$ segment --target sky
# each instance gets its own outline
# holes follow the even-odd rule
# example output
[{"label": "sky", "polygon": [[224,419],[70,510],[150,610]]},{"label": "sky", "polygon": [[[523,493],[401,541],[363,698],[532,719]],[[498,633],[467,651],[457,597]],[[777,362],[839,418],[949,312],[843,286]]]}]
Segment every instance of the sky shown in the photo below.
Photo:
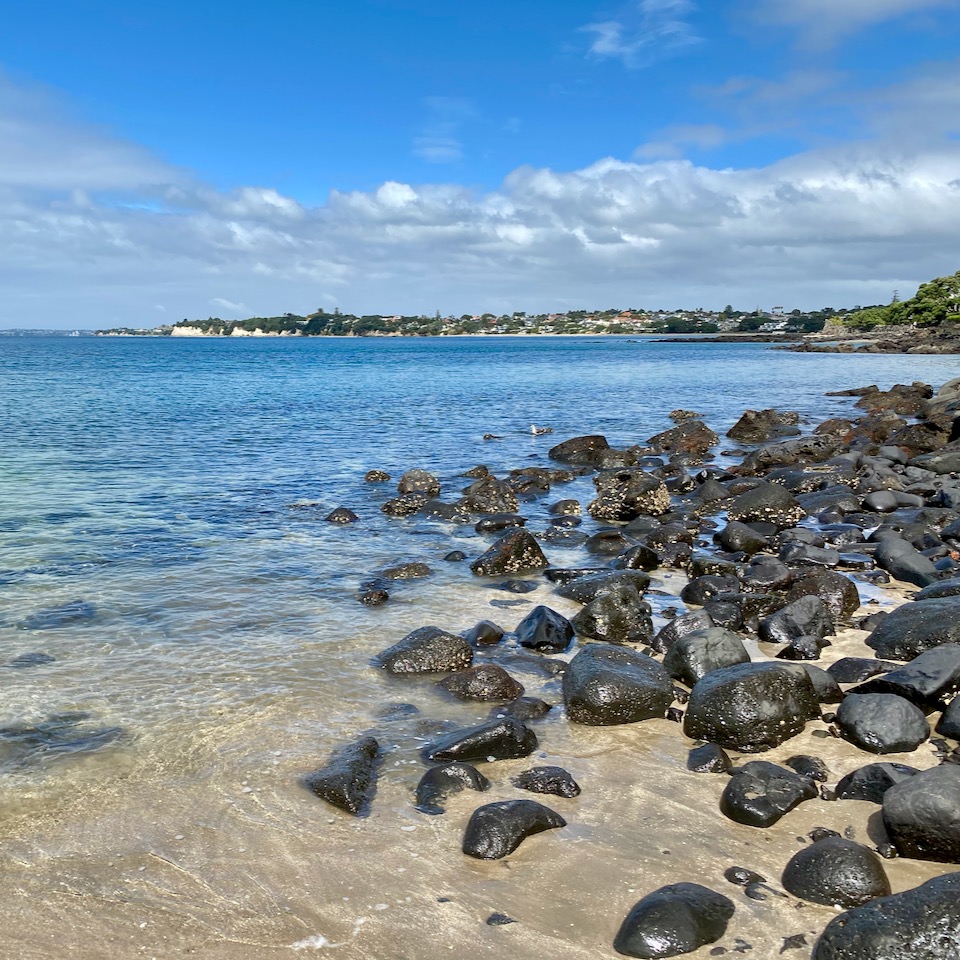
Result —
[{"label": "sky", "polygon": [[471,4],[456,0],[163,0],[42,0],[6,5],[0,39],[0,328],[146,327],[207,316],[234,318],[339,309],[351,313],[449,314],[618,308],[811,309],[884,303],[960,266],[960,0],[492,0]]}]

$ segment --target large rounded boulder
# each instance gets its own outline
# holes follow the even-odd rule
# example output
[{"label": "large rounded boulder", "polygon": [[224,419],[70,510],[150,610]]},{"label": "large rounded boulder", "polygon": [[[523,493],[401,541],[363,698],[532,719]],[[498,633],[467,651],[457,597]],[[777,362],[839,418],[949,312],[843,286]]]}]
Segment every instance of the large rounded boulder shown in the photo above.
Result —
[{"label": "large rounded boulder", "polygon": [[814,948],[811,960],[952,960],[960,955],[960,873],[953,873],[935,878],[912,890],[873,900],[838,916],[829,923]]},{"label": "large rounded boulder", "polygon": [[960,596],[905,603],[887,615],[866,640],[867,645],[874,649],[878,657],[897,660],[910,660],[930,649],[943,644],[960,642]]},{"label": "large rounded boulder", "polygon": [[684,733],[694,739],[702,739],[726,748],[748,753],[761,752],[775,747],[801,732],[808,721],[821,715],[816,693],[808,673],[799,665],[772,663],[747,663],[716,670],[706,674],[693,688],[684,719]]},{"label": "large rounded boulder", "polygon": [[953,863],[960,863],[960,765],[945,764],[911,776],[892,786],[883,794],[883,820],[887,833],[901,855],[917,859]]},{"label": "large rounded boulder", "polygon": [[829,836],[797,852],[788,863],[783,873],[782,882],[785,889],[792,894],[803,899],[828,906],[855,907],[891,893],[891,887],[879,857],[869,848],[843,837]]},{"label": "large rounded boulder", "polygon": [[589,725],[616,725],[664,717],[673,699],[672,683],[662,666],[652,658],[627,648],[592,644],[586,647],[570,662],[563,679],[563,693],[568,718],[574,722]]}]

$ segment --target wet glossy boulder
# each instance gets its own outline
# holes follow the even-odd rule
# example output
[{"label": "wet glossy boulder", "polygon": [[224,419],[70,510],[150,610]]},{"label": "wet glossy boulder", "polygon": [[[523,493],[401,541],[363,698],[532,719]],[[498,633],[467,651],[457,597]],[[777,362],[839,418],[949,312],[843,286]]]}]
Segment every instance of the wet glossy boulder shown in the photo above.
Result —
[{"label": "wet glossy boulder", "polygon": [[883,822],[888,835],[902,856],[947,863],[960,863],[960,766],[953,764],[943,764],[910,777],[890,787],[883,795]]},{"label": "wet glossy boulder", "polygon": [[469,567],[477,576],[500,576],[539,571],[548,566],[548,562],[535,538],[526,529],[520,528],[510,532],[498,540]]},{"label": "wet glossy boulder", "polygon": [[424,757],[433,762],[454,761],[490,761],[526,757],[538,747],[537,736],[523,722],[513,717],[506,716],[470,728],[455,730],[428,743],[423,750]]},{"label": "wet glossy boulder", "polygon": [[650,585],[650,577],[644,571],[631,570],[613,571],[602,570],[589,572],[571,579],[557,588],[556,593],[560,596],[585,605],[596,598],[598,594],[610,588],[626,584],[642,595]]},{"label": "wet glossy boulder", "polygon": [[806,900],[828,906],[855,907],[891,893],[891,888],[880,858],[870,849],[846,838],[830,836],[800,850],[790,859],[782,874],[782,884],[789,893]]},{"label": "wet glossy boulder", "polygon": [[842,702],[844,694],[839,685],[832,675],[825,670],[813,664],[805,662],[801,664],[811,680],[818,700],[821,704],[832,704]]},{"label": "wet glossy boulder", "polygon": [[894,578],[921,587],[925,587],[936,582],[940,576],[932,561],[915,548],[910,542],[898,537],[887,537],[879,544],[874,554],[877,564]]},{"label": "wet glossy boulder", "polygon": [[565,818],[549,808],[533,800],[510,800],[485,805],[475,810],[466,827],[462,847],[464,853],[475,858],[489,860],[500,859],[515,851],[526,838],[541,832],[566,826]]},{"label": "wet glossy boulder", "polygon": [[666,958],[688,953],[723,938],[736,907],[730,899],[696,883],[678,883],[659,888],[636,903],[624,920],[614,940],[614,949],[622,955],[639,958]]},{"label": "wet glossy boulder", "polygon": [[492,664],[484,664],[456,672],[438,682],[437,686],[450,695],[461,700],[482,702],[499,700],[508,701],[520,697],[524,691],[523,685],[517,681],[502,667]]},{"label": "wet glossy boulder", "polygon": [[804,596],[814,596],[819,598],[828,608],[835,622],[847,620],[860,608],[861,602],[856,585],[844,574],[830,570],[819,570],[805,574],[793,582],[787,594],[788,601],[792,602]]},{"label": "wet glossy boulder", "polygon": [[521,646],[547,654],[554,654],[567,650],[574,638],[574,629],[570,621],[561,614],[544,605],[538,605],[518,624],[515,633]]},{"label": "wet glossy boulder", "polygon": [[940,735],[951,739],[960,741],[960,696],[956,696],[948,704],[936,726],[936,732]]},{"label": "wet glossy boulder", "polygon": [[447,672],[463,669],[471,665],[473,657],[472,647],[462,638],[434,626],[426,626],[413,631],[396,644],[381,653],[377,658],[380,665],[386,672],[396,675]]},{"label": "wet glossy boulder", "polygon": [[476,646],[487,646],[499,643],[504,638],[504,630],[495,623],[488,620],[483,620],[462,633],[463,638],[470,644]]},{"label": "wet glossy boulder", "polygon": [[689,771],[697,773],[724,773],[729,771],[732,765],[729,757],[723,749],[714,744],[707,743],[694,748],[689,753],[686,765]]},{"label": "wet glossy boulder", "polygon": [[340,748],[335,752],[325,766],[305,776],[302,781],[303,785],[318,797],[355,816],[365,812],[375,791],[379,746],[378,741],[372,737],[366,737]]},{"label": "wet glossy boulder", "polygon": [[804,637],[810,637],[819,642],[835,632],[833,617],[825,603],[817,596],[808,595],[802,596],[766,617],[760,620],[758,632],[761,640],[776,644],[790,644]]},{"label": "wet glossy boulder", "polygon": [[653,635],[652,612],[651,608],[634,586],[626,582],[622,582],[617,585],[604,588],[574,616],[571,622],[577,635],[611,643],[645,643],[650,641]]},{"label": "wet glossy boulder", "polygon": [[725,816],[737,823],[758,828],[767,828],[775,823],[801,803],[819,796],[814,781],[791,770],[765,761],[752,761],[735,769],[721,796],[720,809]]},{"label": "wet glossy boulder", "polygon": [[663,718],[673,699],[672,684],[662,666],[650,657],[627,648],[592,644],[579,652],[569,665],[563,677],[563,692],[567,715],[572,722],[590,725],[611,725],[632,723],[654,718]]},{"label": "wet glossy boulder", "polygon": [[737,576],[712,574],[706,574],[692,578],[680,592],[680,598],[685,604],[702,606],[723,594],[737,592],[740,588],[740,583]]},{"label": "wet glossy boulder", "polygon": [[960,873],[952,873],[931,880],[914,889],[877,899],[842,914],[830,922],[817,942],[811,960],[953,960],[960,955]]},{"label": "wet glossy boulder", "polygon": [[772,524],[779,528],[792,527],[806,516],[806,512],[797,502],[794,496],[783,487],[777,484],[763,482],[733,499],[728,509],[728,520],[746,523],[759,521]]},{"label": "wet glossy boulder", "polygon": [[939,710],[960,691],[960,643],[947,643],[924,652],[903,666],[868,680],[849,692],[854,693],[889,693],[901,696],[925,711]]},{"label": "wet glossy boulder", "polygon": [[884,795],[889,788],[915,774],[919,771],[912,766],[896,763],[882,762],[870,764],[853,771],[842,778],[835,787],[835,795],[838,800],[861,800],[878,804],[882,803]]},{"label": "wet glossy boulder", "polygon": [[692,687],[704,676],[714,670],[750,662],[750,657],[739,634],[720,627],[713,627],[694,631],[682,637],[671,646],[664,657],[663,666],[670,676]]},{"label": "wet glossy boulder", "polygon": [[380,508],[382,512],[389,516],[398,517],[407,517],[418,513],[428,502],[430,498],[426,493],[412,492],[386,501]]},{"label": "wet glossy boulder", "polygon": [[578,796],[581,790],[571,774],[563,768],[555,766],[542,766],[532,768],[511,778],[511,784],[517,788],[541,794],[555,795],[566,798],[572,798]]},{"label": "wet glossy boulder", "polygon": [[415,797],[417,810],[430,815],[438,815],[445,812],[441,802],[448,797],[467,789],[481,792],[489,789],[490,784],[486,777],[470,764],[462,762],[451,762],[431,768],[425,772],[418,784]]},{"label": "wet glossy boulder", "polygon": [[875,650],[878,657],[896,660],[911,660],[928,650],[946,643],[960,643],[960,596],[905,603],[888,614],[866,640],[867,645]]},{"label": "wet glossy boulder", "polygon": [[747,524],[739,521],[731,521],[713,536],[723,549],[732,553],[744,553],[748,555],[752,555],[768,549],[770,545],[768,539]]},{"label": "wet glossy boulder", "polygon": [[682,637],[695,631],[707,629],[716,626],[710,613],[705,610],[696,610],[676,617],[665,624],[655,636],[651,645],[656,652],[664,653],[668,650]]},{"label": "wet glossy boulder", "polygon": [[837,712],[837,726],[842,737],[865,751],[876,754],[900,753],[912,751],[929,738],[930,730],[923,712],[904,698],[891,694],[855,694],[847,693]]},{"label": "wet glossy boulder", "polygon": [[800,665],[771,663],[746,663],[715,670],[706,674],[693,688],[684,718],[684,732],[689,738],[705,740],[726,748],[748,753],[760,752],[777,746],[802,731],[808,721],[820,716],[816,692],[808,673]]},{"label": "wet glossy boulder", "polygon": [[670,507],[670,494],[662,481],[639,468],[627,468],[604,470],[594,480],[597,496],[587,507],[588,513],[596,520],[627,522],[641,515],[657,516],[667,512]]}]

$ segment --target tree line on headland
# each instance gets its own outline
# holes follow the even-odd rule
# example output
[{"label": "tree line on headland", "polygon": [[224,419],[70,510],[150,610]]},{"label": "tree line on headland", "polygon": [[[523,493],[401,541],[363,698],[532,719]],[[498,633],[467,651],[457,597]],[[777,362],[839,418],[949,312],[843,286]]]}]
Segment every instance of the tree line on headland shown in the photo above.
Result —
[{"label": "tree line on headland", "polygon": [[728,305],[723,311],[693,310],[648,310],[633,308],[592,311],[580,310],[542,314],[512,313],[451,316],[432,315],[359,315],[321,309],[305,315],[287,313],[277,316],[229,320],[211,317],[151,328],[117,328],[95,331],[100,335],[166,336],[393,336],[610,334],[615,335],[646,334],[762,333],[801,334],[821,331],[828,323],[830,329],[874,330],[878,328],[912,325],[926,327],[960,324],[960,271],[922,284],[913,298],[884,305],[838,309],[828,307],[815,311],[785,310],[781,307],[744,313]]}]

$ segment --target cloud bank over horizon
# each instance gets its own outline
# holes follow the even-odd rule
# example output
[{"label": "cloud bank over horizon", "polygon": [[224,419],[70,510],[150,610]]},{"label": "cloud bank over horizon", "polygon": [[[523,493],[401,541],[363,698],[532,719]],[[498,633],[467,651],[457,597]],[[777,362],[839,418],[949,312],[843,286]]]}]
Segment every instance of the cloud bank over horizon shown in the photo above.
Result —
[{"label": "cloud bank over horizon", "polygon": [[[383,177],[368,189],[329,188],[320,203],[275,184],[225,185],[163,158],[156,150],[71,114],[70,96],[9,75],[0,75],[0,280],[0,327],[70,327],[147,326],[210,315],[232,318],[339,307],[346,312],[419,314],[619,307],[822,307],[888,302],[895,287],[905,295],[930,276],[956,271],[956,225],[960,220],[960,60],[925,63],[869,92],[845,81],[843,72],[821,65],[765,76],[735,73],[698,92],[701,101],[721,104],[709,122],[674,123],[639,137],[622,159],[601,154],[581,164],[516,164],[492,187],[456,177],[456,162],[468,148],[466,129],[481,112],[467,96],[421,99],[428,116],[413,141],[426,163],[443,166],[445,180]],[[788,116],[814,90],[820,106],[842,112],[849,126],[843,138],[805,127],[793,149],[751,165],[710,158],[730,142],[761,141],[778,116]],[[693,42],[695,3],[648,0],[638,10],[672,44]],[[875,20],[938,7],[936,0],[887,0],[881,7],[855,4],[833,24],[838,33]],[[780,21],[792,25],[821,11],[819,0],[806,0]],[[631,70],[628,35],[617,31],[622,70]],[[596,30],[595,45],[615,35]]]}]

